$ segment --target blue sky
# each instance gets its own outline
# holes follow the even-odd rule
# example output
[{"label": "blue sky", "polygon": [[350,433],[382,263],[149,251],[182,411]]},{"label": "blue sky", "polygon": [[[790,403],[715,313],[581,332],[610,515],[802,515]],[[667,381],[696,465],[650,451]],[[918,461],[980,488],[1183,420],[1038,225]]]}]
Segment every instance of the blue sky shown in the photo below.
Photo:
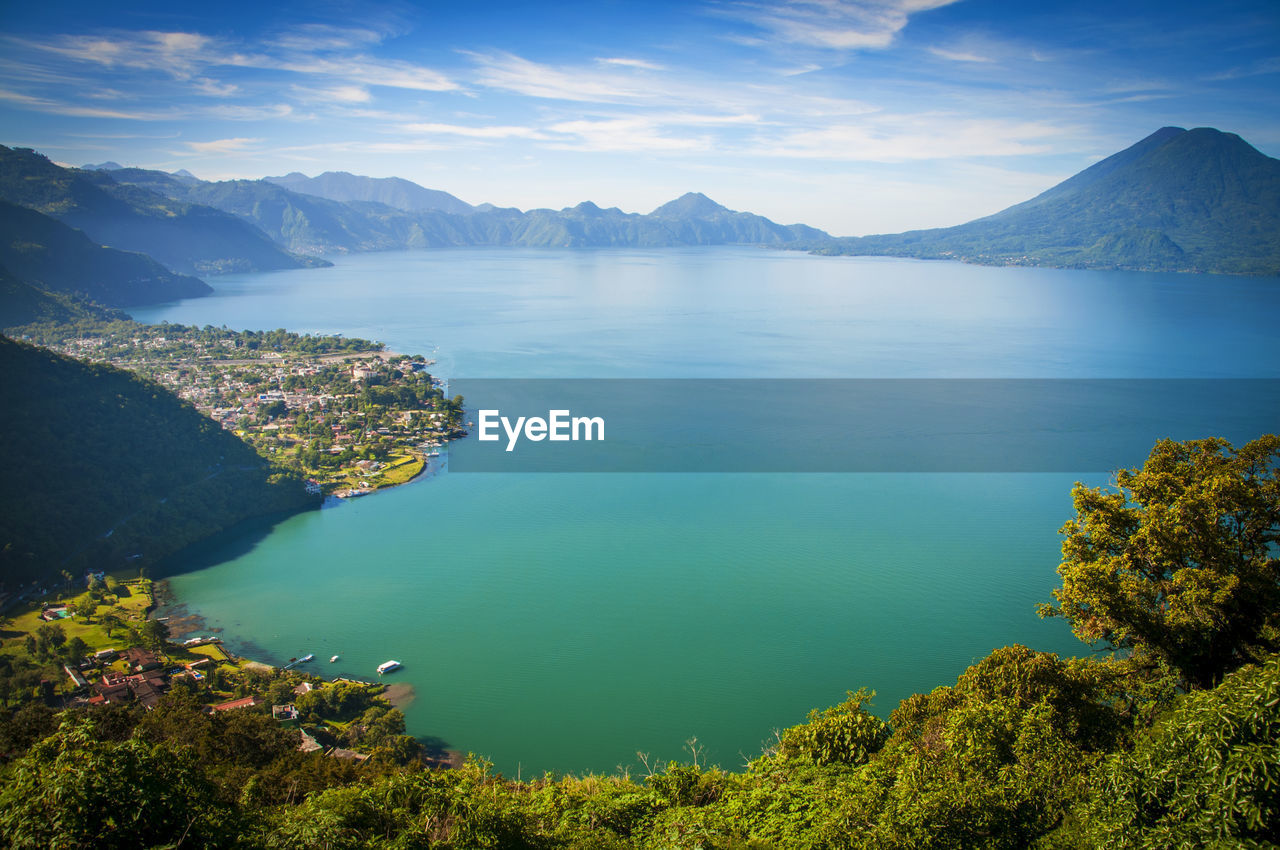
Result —
[{"label": "blue sky", "polygon": [[171,3],[5,3],[0,9],[0,143],[34,148],[67,165],[108,160],[219,179],[331,170],[407,178],[474,203],[558,208],[586,200],[643,213],[686,191],[701,191],[727,206],[849,235],[955,224],[1017,203],[1165,125],[1210,126],[1238,133],[1265,153],[1280,157],[1280,4],[1273,2],[1005,2],[1001,0],[868,0],[625,2],[354,3],[313,0],[303,3],[218,3],[178,12]]}]

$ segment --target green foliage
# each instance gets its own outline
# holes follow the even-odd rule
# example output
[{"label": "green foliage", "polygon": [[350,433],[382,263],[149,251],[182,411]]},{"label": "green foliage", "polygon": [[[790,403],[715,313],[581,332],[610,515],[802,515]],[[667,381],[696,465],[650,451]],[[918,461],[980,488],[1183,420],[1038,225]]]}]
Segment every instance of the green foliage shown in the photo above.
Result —
[{"label": "green foliage", "polygon": [[1074,784],[1083,771],[1115,742],[1125,727],[1121,718],[1107,704],[1111,691],[1109,672],[1102,665],[1062,659],[1014,645],[1000,649],[962,674],[955,685],[907,698],[889,718],[895,733],[863,773],[864,784],[844,805],[842,816],[849,829],[864,830],[869,845],[891,847],[1024,847],[1055,828],[1072,799]]},{"label": "green foliage", "polygon": [[6,459],[9,479],[25,485],[5,488],[0,497],[0,572],[8,581],[49,580],[60,571],[80,572],[88,567],[111,569],[153,563],[183,546],[250,517],[302,509],[318,501],[306,495],[301,478],[272,469],[252,449],[164,389],[144,379],[110,367],[88,365],[0,337],[0,368],[6,377],[0,388],[0,451]]},{"label": "green foliage", "polygon": [[862,764],[883,746],[890,734],[889,726],[863,708],[875,696],[873,692],[862,689],[856,692],[849,691],[847,700],[822,712],[815,710],[809,714],[807,723],[787,729],[780,736],[778,751],[782,758],[807,760],[819,765],[842,764]]},{"label": "green foliage", "polygon": [[1184,695],[1174,710],[1152,727],[1139,735],[1131,751],[1113,754],[1093,772],[1088,798],[1079,809],[1068,837],[1091,846],[1114,848],[1143,848],[1257,846],[1280,845],[1280,656],[1273,656],[1260,665],[1246,667],[1229,675],[1217,689]]},{"label": "green foliage", "polygon": [[90,720],[68,713],[53,736],[37,744],[12,767],[11,778],[0,793],[0,835],[7,847],[132,848],[188,842],[193,846],[215,844],[227,829],[230,812],[218,804],[191,751],[150,746],[138,740],[116,743],[99,741]]},{"label": "green foliage", "polygon": [[84,320],[105,321],[124,319],[125,314],[99,306],[80,297],[50,291],[21,280],[6,269],[0,267],[0,329],[36,323],[56,324]]},{"label": "green foliage", "polygon": [[535,839],[501,780],[489,773],[489,764],[470,759],[462,768],[446,771],[422,771],[390,775],[376,782],[335,789],[312,796],[305,803],[286,812],[263,843],[272,847],[326,847],[330,848],[403,847],[461,848],[517,848],[550,846]]},{"label": "green foliage", "polygon": [[1266,435],[1237,450],[1222,439],[1158,442],[1141,470],[1120,470],[1115,489],[1074,487],[1075,518],[1063,526],[1062,588],[1054,592],[1057,606],[1041,606],[1041,616],[1065,616],[1079,639],[1154,657],[1177,671],[1188,685],[1208,687],[1234,668],[1280,647],[1280,563],[1274,547],[1280,538],[1280,436]]}]

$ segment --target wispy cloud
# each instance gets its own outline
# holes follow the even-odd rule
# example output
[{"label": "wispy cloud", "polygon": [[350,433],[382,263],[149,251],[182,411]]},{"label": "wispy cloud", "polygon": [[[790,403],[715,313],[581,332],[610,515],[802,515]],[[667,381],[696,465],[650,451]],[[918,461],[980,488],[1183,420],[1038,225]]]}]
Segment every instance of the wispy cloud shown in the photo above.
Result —
[{"label": "wispy cloud", "polygon": [[287,118],[296,115],[292,106],[284,103],[276,104],[221,104],[197,110],[195,114],[229,120],[244,121],[256,121]]},{"label": "wispy cloud", "polygon": [[1021,122],[996,119],[972,119],[956,116],[918,115],[881,115],[863,123],[834,125],[811,131],[791,131],[759,139],[751,153],[761,156],[892,163],[913,161],[1000,156],[1019,156],[1043,153],[1051,149],[1050,141],[1062,132],[1063,127],[1041,122]]},{"label": "wispy cloud", "polygon": [[709,135],[680,136],[664,133],[662,122],[646,117],[568,121],[553,125],[550,129],[566,138],[549,145],[555,148],[583,151],[648,153],[704,151],[710,149],[713,141]]},{"label": "wispy cloud", "polygon": [[469,52],[465,54],[476,62],[478,80],[483,86],[533,97],[595,103],[621,103],[654,100],[657,94],[651,80],[630,71],[641,70],[634,65],[617,67],[628,69],[613,73],[602,72],[597,68],[588,73],[580,68],[552,66],[531,61],[510,53],[481,53]]},{"label": "wispy cloud", "polygon": [[296,99],[307,102],[350,104],[364,104],[372,101],[372,96],[368,89],[359,85],[340,85],[326,88],[311,88],[303,86],[293,86],[290,91]]},{"label": "wispy cloud", "polygon": [[968,51],[948,49],[937,46],[928,48],[929,52],[941,58],[958,62],[989,63],[996,61],[993,58]]},{"label": "wispy cloud", "polygon": [[1224,71],[1205,77],[1210,81],[1226,81],[1255,76],[1280,73],[1280,56],[1273,56],[1247,65],[1234,67]]},{"label": "wispy cloud", "polygon": [[114,31],[92,35],[64,35],[49,39],[9,39],[19,47],[109,69],[127,69],[159,72],[177,80],[193,80],[197,92],[222,97],[238,92],[238,87],[214,79],[214,69],[252,68],[331,78],[340,82],[425,91],[450,91],[461,88],[446,75],[425,66],[400,60],[379,59],[357,51],[379,40],[377,34],[359,30],[339,33],[325,28],[306,27],[247,50],[238,42],[197,33],[148,31]]},{"label": "wispy cloud", "polygon": [[546,139],[545,134],[535,128],[519,126],[471,126],[435,123],[410,123],[401,127],[406,132],[423,135],[447,135],[464,137],[474,139],[508,139],[512,138],[535,139]]},{"label": "wispy cloud", "polygon": [[173,117],[173,112],[160,113],[147,111],[128,111],[77,105],[16,92],[10,90],[0,89],[0,101],[16,104],[25,108],[46,113],[74,117],[122,119],[127,120],[158,120]]},{"label": "wispy cloud", "polygon": [[224,154],[240,152],[250,149],[254,146],[260,144],[263,140],[259,138],[229,138],[202,142],[185,142],[191,152],[199,154]]},{"label": "wispy cloud", "polygon": [[888,48],[900,31],[905,28],[912,14],[948,5],[959,0],[786,0],[780,3],[738,2],[721,7],[724,13],[766,32],[771,40],[814,47],[842,50]]},{"label": "wispy cloud", "polygon": [[633,58],[626,58],[615,57],[611,58],[597,58],[595,61],[601,64],[637,68],[647,70],[657,71],[666,70],[664,66],[644,60]]},{"label": "wispy cloud", "polygon": [[362,50],[381,43],[385,37],[385,33],[372,29],[357,27],[338,27],[317,23],[307,23],[298,25],[270,40],[277,47],[285,50],[304,53]]}]

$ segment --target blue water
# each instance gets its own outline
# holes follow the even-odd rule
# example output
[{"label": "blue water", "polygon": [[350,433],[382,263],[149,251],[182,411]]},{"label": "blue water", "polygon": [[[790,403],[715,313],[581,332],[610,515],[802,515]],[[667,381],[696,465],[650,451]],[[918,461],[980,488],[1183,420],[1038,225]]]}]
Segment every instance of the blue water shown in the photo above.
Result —
[{"label": "blue water", "polygon": [[[802,721],[807,710],[839,702],[848,688],[873,687],[883,714],[908,694],[945,684],[995,647],[1015,642],[1063,653],[1081,649],[1062,623],[1039,621],[1033,609],[1055,587],[1060,525],[1069,517],[1072,482],[1105,483],[1104,474],[643,474],[469,475],[444,472],[386,493],[289,519],[262,539],[246,535],[203,554],[213,565],[172,579],[177,596],[249,652],[277,662],[310,652],[343,658],[318,672],[370,678],[377,663],[395,657],[406,664],[393,678],[416,689],[406,714],[411,732],[491,757],[505,773],[604,770],[637,763],[636,752],[679,759],[685,741],[695,735],[713,760],[730,768],[757,754],[775,729]],[[337,256],[335,268],[213,278],[214,296],[133,312],[138,319],[375,337],[398,351],[427,354],[443,377],[1071,377],[1280,377],[1276,348],[1280,280],[1228,277],[1001,268],[901,260],[820,257],[747,248],[581,251],[460,250]]]}]

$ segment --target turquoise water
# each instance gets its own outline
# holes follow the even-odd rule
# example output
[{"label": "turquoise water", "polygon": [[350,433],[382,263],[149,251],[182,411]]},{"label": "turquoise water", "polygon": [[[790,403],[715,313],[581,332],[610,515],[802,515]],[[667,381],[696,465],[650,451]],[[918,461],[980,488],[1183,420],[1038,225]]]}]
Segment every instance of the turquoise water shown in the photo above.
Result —
[{"label": "turquoise water", "polygon": [[[908,694],[943,684],[994,647],[1014,642],[1065,653],[1079,648],[1061,623],[1038,621],[1033,609],[1056,585],[1057,529],[1070,514],[1069,488],[1077,478],[1101,484],[1106,476],[1041,474],[470,475],[445,472],[378,495],[289,519],[264,536],[223,541],[200,554],[207,567],[172,578],[176,595],[248,653],[277,661],[308,653],[343,656],[318,672],[367,678],[389,657],[406,663],[393,680],[414,685],[416,698],[406,711],[410,732],[491,757],[506,774],[598,770],[637,764],[636,751],[676,759],[695,735],[712,760],[730,768],[757,754],[773,732],[861,686],[874,687],[882,714]],[[744,248],[654,251],[449,251],[339,256],[331,269],[214,278],[215,296],[134,312],[142,320],[343,333],[380,339],[394,349],[437,358],[436,374],[453,377],[1277,377],[1275,318],[1280,312],[1280,280],[1001,268],[897,260],[828,258]]]}]

